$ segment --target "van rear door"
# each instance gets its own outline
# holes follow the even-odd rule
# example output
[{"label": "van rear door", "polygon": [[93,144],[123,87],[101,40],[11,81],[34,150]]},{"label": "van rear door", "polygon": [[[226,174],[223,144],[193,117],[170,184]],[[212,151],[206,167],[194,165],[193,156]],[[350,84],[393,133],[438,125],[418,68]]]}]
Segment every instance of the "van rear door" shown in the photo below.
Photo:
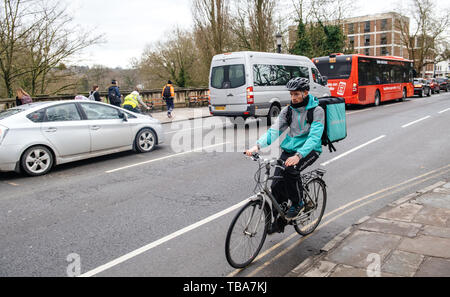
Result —
[{"label": "van rear door", "polygon": [[245,61],[243,57],[237,59],[230,59],[213,61],[213,64],[211,70],[210,86],[211,104],[214,106],[241,105],[247,105],[246,90],[246,84]]}]

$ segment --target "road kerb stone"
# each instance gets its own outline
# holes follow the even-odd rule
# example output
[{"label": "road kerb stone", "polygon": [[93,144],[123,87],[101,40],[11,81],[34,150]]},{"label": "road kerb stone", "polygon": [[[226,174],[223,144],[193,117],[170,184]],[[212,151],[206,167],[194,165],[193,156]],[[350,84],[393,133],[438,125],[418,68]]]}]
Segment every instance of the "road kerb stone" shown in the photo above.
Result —
[{"label": "road kerb stone", "polygon": [[338,264],[336,263],[331,262],[327,261],[320,261],[316,263],[307,271],[307,272],[302,275],[305,277],[326,277],[330,275],[333,270]]},{"label": "road kerb stone", "polygon": [[446,184],[446,182],[445,181],[442,181],[438,182],[430,186],[425,188],[418,191],[416,192],[422,194],[432,191],[436,188],[437,188]]},{"label": "road kerb stone", "polygon": [[327,252],[334,248],[336,246],[346,238],[352,231],[352,227],[349,227],[346,229],[329,242],[323,247],[319,250],[322,252]]}]

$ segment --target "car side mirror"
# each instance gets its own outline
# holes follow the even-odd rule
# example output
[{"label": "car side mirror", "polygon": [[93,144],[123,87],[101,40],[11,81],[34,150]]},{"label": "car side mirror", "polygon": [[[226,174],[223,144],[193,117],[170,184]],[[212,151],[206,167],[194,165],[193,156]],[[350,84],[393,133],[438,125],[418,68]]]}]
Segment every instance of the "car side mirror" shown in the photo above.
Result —
[{"label": "car side mirror", "polygon": [[328,82],[328,77],[324,76],[322,76],[322,84],[323,86],[327,86]]},{"label": "car side mirror", "polygon": [[128,117],[126,113],[122,112],[119,113],[119,118],[120,118],[125,122],[129,121],[128,120]]}]

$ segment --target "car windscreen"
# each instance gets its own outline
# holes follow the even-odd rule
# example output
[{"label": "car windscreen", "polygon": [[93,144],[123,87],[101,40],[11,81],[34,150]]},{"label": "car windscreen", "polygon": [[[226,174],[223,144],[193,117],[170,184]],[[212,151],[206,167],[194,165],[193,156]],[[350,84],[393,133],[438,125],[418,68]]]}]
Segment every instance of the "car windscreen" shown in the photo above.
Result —
[{"label": "car windscreen", "polygon": [[321,75],[325,76],[329,79],[347,79],[351,76],[352,63],[351,59],[347,60],[332,58],[324,58],[320,59],[315,59],[316,65]]},{"label": "car windscreen", "polygon": [[243,64],[236,65],[227,65],[215,67],[212,68],[211,77],[211,87],[218,89],[231,89],[240,87],[245,85],[245,68]]},{"label": "car windscreen", "polygon": [[24,109],[18,108],[14,108],[3,111],[0,111],[0,120],[4,119],[19,113],[24,111]]}]

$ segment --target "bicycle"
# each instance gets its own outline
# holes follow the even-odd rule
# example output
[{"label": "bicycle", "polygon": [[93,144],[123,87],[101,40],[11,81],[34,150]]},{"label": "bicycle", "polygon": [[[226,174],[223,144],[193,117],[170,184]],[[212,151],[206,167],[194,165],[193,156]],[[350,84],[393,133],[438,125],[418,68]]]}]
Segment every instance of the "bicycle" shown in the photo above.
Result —
[{"label": "bicycle", "polygon": [[[283,161],[279,159],[262,159],[259,154],[254,153],[252,157],[253,161],[258,161],[259,167],[255,174],[256,185],[254,189],[255,195],[249,198],[249,202],[239,211],[232,221],[228,230],[225,245],[225,252],[228,263],[235,268],[245,268],[257,257],[266,239],[268,228],[274,219],[273,210],[274,208],[280,216],[288,222],[287,225],[293,225],[296,232],[303,236],[311,234],[319,225],[325,211],[327,196],[325,181],[322,179],[326,171],[321,169],[317,169],[301,175],[305,206],[304,210],[296,217],[292,219],[286,219],[286,212],[289,208],[288,202],[280,205],[272,194],[268,184],[270,180],[281,179],[284,177],[270,175],[271,168],[281,167],[284,171],[285,167]],[[265,175],[263,180],[261,180],[261,172],[265,168]]]}]

